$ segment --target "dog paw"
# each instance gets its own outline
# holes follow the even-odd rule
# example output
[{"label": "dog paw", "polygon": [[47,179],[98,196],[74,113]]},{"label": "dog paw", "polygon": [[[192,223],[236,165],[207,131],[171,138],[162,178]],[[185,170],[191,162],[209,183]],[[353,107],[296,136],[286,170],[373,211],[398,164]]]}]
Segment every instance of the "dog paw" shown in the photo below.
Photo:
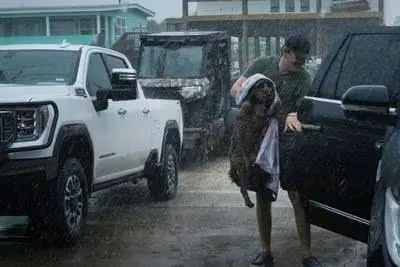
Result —
[{"label": "dog paw", "polygon": [[246,205],[247,207],[252,208],[255,206],[254,203],[250,202],[247,202]]}]

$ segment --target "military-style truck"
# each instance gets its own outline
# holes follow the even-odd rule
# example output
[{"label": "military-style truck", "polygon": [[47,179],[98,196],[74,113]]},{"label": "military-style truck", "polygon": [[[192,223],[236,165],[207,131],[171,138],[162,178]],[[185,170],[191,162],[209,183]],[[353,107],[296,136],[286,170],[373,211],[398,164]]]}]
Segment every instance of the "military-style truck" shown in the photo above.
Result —
[{"label": "military-style truck", "polygon": [[140,55],[138,65],[138,77],[147,98],[171,99],[180,100],[184,117],[183,159],[192,154],[206,158],[211,154],[219,154],[227,150],[229,142],[229,134],[227,122],[227,117],[231,108],[229,92],[232,83],[230,70],[231,64],[230,60],[231,48],[230,37],[227,33],[219,31],[208,32],[202,31],[191,31],[187,32],[166,32],[142,35],[140,39]]}]

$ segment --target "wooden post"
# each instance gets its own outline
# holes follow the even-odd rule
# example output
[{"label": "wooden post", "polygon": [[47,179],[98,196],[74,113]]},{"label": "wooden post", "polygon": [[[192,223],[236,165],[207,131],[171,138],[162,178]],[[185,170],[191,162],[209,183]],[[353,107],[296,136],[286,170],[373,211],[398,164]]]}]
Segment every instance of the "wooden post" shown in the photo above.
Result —
[{"label": "wooden post", "polygon": [[189,7],[188,0],[182,0],[182,15],[183,17],[187,17],[188,15]]},{"label": "wooden post", "polygon": [[271,50],[271,38],[270,36],[266,36],[266,45],[265,50],[266,48],[266,54],[267,56],[271,56],[272,55]]},{"label": "wooden post", "polygon": [[244,15],[248,15],[248,0],[242,0],[242,14]]},{"label": "wooden post", "polygon": [[182,16],[184,20],[183,21],[182,25],[183,31],[187,31],[188,29],[188,25],[186,24],[188,24],[185,18],[187,18],[189,14],[188,15],[189,11],[189,1],[187,0],[182,0]]},{"label": "wooden post", "polygon": [[239,36],[238,49],[238,58],[240,71],[242,74],[244,70],[243,65],[243,57],[242,53],[243,55],[242,44],[242,38],[243,37]]},{"label": "wooden post", "polygon": [[380,12],[384,12],[384,0],[377,0],[379,1],[378,10]]},{"label": "wooden post", "polygon": [[280,55],[281,43],[281,38],[282,37],[278,36],[276,38],[275,36],[276,48],[275,55],[278,56]]},{"label": "wooden post", "polygon": [[[241,50],[242,54],[242,58],[241,69],[246,68],[248,64],[248,56],[249,58],[248,51],[248,22],[245,20],[243,20],[242,23]],[[248,0],[242,0],[242,13],[243,15],[247,15],[248,13]]]},{"label": "wooden post", "polygon": [[245,66],[243,67],[247,67],[248,63],[248,34],[247,21],[245,20],[243,20],[242,25],[242,29],[241,44],[242,60],[242,64]]},{"label": "wooden post", "polygon": [[260,56],[260,37],[258,33],[256,33],[254,37],[254,41],[255,45],[254,50],[254,54],[255,58],[261,57]]},{"label": "wooden post", "polygon": [[317,13],[321,13],[322,6],[322,2],[321,1],[323,0],[315,0],[317,1],[316,10]]},{"label": "wooden post", "polygon": [[51,32],[50,34],[50,20],[49,16],[46,16],[45,18],[46,32],[46,36],[50,36]]}]

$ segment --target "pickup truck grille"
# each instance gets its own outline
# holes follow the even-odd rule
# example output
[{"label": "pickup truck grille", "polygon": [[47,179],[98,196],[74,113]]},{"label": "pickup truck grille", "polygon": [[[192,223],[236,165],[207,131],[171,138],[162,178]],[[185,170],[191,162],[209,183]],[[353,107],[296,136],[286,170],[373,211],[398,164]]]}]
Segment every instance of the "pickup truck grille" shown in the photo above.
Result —
[{"label": "pickup truck grille", "polygon": [[14,140],[16,132],[16,122],[15,113],[10,111],[0,111],[0,145],[5,145],[9,144]]}]

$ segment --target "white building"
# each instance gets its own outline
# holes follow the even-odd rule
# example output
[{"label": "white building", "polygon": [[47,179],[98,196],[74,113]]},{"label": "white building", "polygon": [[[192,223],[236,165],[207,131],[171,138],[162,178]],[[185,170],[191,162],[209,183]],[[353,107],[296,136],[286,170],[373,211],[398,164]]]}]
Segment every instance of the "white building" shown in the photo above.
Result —
[{"label": "white building", "polygon": [[[251,14],[285,13],[298,13],[302,12],[307,13],[316,13],[318,9],[318,0],[248,0],[248,13]],[[322,0],[320,9],[322,13],[346,11],[379,11],[379,0]],[[242,14],[242,1],[238,0],[232,1],[197,2],[197,8],[194,15],[200,16],[213,15],[238,15]],[[387,1],[395,1],[400,3],[400,0],[384,0]]]}]

